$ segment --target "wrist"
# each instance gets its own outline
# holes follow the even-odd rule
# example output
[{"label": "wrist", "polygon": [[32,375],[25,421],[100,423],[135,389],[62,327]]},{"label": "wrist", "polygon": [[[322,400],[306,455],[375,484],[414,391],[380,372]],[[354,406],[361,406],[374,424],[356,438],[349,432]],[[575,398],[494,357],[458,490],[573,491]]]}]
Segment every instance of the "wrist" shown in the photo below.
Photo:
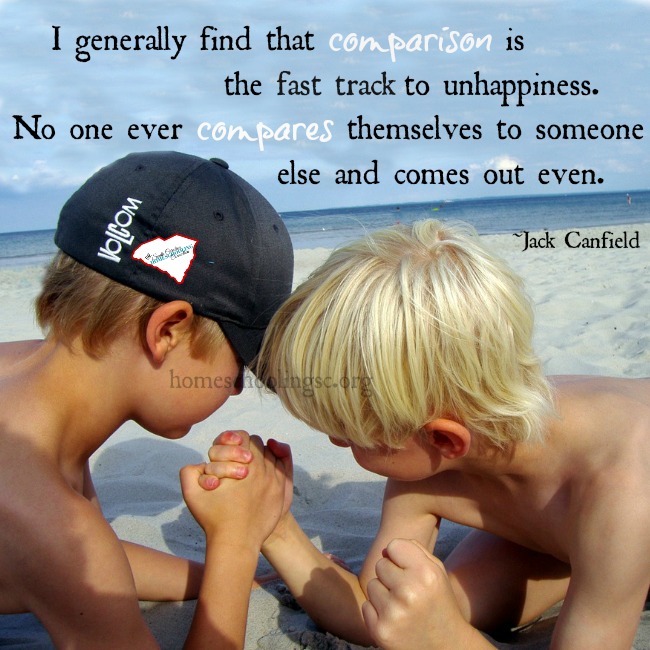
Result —
[{"label": "wrist", "polygon": [[290,511],[281,518],[272,532],[262,543],[261,548],[262,552],[265,553],[276,546],[280,546],[289,540],[292,535],[292,529],[298,526]]},{"label": "wrist", "polygon": [[231,606],[236,599],[247,602],[250,589],[253,583],[259,559],[259,552],[247,545],[222,543],[213,538],[207,545],[205,553],[205,566],[199,594],[199,601],[206,603],[219,603],[222,599],[225,585],[229,585],[228,591]]},{"label": "wrist", "polygon": [[218,550],[224,554],[238,554],[244,556],[258,556],[260,552],[261,542],[253,537],[245,534],[239,535],[233,531],[229,531],[217,530],[206,534],[206,552],[211,549]]}]

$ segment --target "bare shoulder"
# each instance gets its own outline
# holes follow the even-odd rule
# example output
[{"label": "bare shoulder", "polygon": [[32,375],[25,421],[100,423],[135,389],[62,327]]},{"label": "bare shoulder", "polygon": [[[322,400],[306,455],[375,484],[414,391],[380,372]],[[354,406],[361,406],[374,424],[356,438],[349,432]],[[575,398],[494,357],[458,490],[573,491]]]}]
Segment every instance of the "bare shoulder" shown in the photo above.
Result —
[{"label": "bare shoulder", "polygon": [[22,341],[0,342],[0,376],[12,368],[41,345],[42,341],[36,340],[24,340]]},{"label": "bare shoulder", "polygon": [[637,401],[641,404],[650,407],[650,377],[640,378],[629,378],[583,375],[573,375],[569,376],[553,376],[548,378],[560,393],[563,394],[587,397],[591,395],[599,395],[608,394]]},{"label": "bare shoulder", "polygon": [[[1,581],[5,587],[3,594],[13,593],[12,601],[23,610],[32,608],[41,596],[40,590],[68,591],[73,592],[77,583],[83,585],[100,558],[105,561],[116,554],[118,569],[120,562],[120,546],[108,524],[97,509],[87,500],[73,490],[57,475],[36,459],[30,467],[20,458],[13,458],[13,467],[3,461],[0,476],[0,512],[3,524],[0,530]],[[107,572],[111,563],[105,563]]]},{"label": "bare shoulder", "polygon": [[0,480],[0,514],[4,525],[0,528],[0,610],[4,613],[32,611],[41,620],[58,646],[75,641],[81,647],[93,647],[93,638],[101,638],[101,631],[114,640],[126,629],[134,638],[143,640],[141,647],[147,647],[150,636],[140,614],[135,588],[128,561],[116,536],[97,508],[67,485],[46,471],[31,473],[23,466],[24,481],[14,475],[15,481],[10,487],[3,476]]},{"label": "bare shoulder", "polygon": [[648,529],[646,544],[650,543],[650,501],[647,496],[650,485],[650,378],[627,379],[606,377],[571,377],[556,379],[561,420],[558,427],[566,440],[570,435],[578,440],[583,459],[578,462],[580,479],[575,481],[574,497],[583,516],[594,516],[599,526],[613,524],[615,520],[633,528]]},{"label": "bare shoulder", "polygon": [[[558,426],[578,432],[584,429],[591,437],[601,435],[609,437],[608,445],[615,445],[617,441],[625,443],[631,440],[630,435],[636,433],[650,437],[650,378],[621,378],[590,376],[573,376],[569,377],[553,377],[551,380],[556,389],[560,418]],[[627,438],[613,436],[613,430],[625,431]]]}]

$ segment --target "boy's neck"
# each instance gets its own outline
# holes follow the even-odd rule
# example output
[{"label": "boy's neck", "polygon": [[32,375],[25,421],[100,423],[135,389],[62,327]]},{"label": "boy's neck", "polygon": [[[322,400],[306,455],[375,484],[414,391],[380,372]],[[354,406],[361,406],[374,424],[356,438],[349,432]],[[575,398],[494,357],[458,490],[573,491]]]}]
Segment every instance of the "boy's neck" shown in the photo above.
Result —
[{"label": "boy's neck", "polygon": [[85,464],[88,459],[111,434],[128,419],[128,408],[124,389],[128,387],[127,364],[120,362],[120,345],[115,346],[107,356],[96,359],[89,356],[77,340],[69,347],[57,341],[45,340],[34,346],[24,366],[24,371],[31,376],[34,395],[41,408],[42,419],[48,433],[41,441],[43,446],[54,454],[59,464],[71,467]]},{"label": "boy's neck", "polygon": [[467,455],[460,460],[456,468],[465,474],[493,480],[504,485],[513,487],[528,485],[535,483],[557,482],[558,478],[568,473],[573,463],[571,450],[565,447],[559,451],[554,443],[555,438],[552,425],[550,426],[545,441],[539,444],[514,443],[503,449],[485,445],[473,445]]}]

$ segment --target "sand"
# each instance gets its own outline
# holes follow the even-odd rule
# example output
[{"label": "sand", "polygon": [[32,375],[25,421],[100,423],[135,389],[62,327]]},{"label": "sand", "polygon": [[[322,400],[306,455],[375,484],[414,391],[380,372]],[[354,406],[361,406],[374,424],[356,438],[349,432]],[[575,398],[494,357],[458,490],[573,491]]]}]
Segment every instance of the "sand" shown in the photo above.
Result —
[{"label": "sand", "polygon": [[[107,518],[120,537],[199,560],[203,552],[203,535],[183,504],[177,477],[180,465],[202,461],[213,437],[226,428],[243,428],[265,437],[273,436],[292,445],[296,469],[294,514],[317,546],[343,558],[357,571],[376,530],[384,481],[356,466],[350,453],[329,444],[326,437],[289,417],[275,398],[250,387],[189,433],[185,439],[173,442],[154,437],[132,423],[125,424],[91,460],[95,484]],[[650,310],[650,224],[581,229],[582,236],[598,236],[604,231],[639,233],[640,249],[567,249],[563,244],[564,232],[557,232],[557,249],[521,251],[522,240],[508,234],[484,238],[522,274],[537,310],[536,346],[549,374],[607,374],[632,378],[650,374],[650,336],[647,327]],[[278,580],[251,594],[246,649],[287,650],[296,648],[340,649],[356,647],[318,630]],[[0,341],[40,336],[31,314],[31,302],[38,290],[41,269],[33,267],[0,269],[0,293],[4,314],[0,328]],[[142,610],[162,648],[180,649],[194,609],[194,602],[160,604],[142,603]],[[31,615],[0,617],[0,646],[10,648],[51,648],[46,632]],[[538,649],[549,647],[556,609],[541,621],[496,647]],[[296,281],[306,276],[327,254],[326,249],[296,250]],[[467,531],[462,527],[444,522],[436,552],[444,557]],[[634,647],[638,650],[650,648],[650,610],[643,614]]]}]

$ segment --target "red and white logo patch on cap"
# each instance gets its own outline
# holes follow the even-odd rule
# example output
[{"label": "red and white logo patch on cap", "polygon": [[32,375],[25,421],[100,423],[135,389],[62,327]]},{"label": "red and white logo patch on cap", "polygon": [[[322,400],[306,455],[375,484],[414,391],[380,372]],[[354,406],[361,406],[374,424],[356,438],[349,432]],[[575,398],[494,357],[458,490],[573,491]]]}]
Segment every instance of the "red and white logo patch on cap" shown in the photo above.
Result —
[{"label": "red and white logo patch on cap", "polygon": [[195,246],[199,241],[177,234],[167,239],[156,238],[140,245],[132,254],[132,258],[143,262],[170,276],[179,284],[183,283],[195,257]]}]

